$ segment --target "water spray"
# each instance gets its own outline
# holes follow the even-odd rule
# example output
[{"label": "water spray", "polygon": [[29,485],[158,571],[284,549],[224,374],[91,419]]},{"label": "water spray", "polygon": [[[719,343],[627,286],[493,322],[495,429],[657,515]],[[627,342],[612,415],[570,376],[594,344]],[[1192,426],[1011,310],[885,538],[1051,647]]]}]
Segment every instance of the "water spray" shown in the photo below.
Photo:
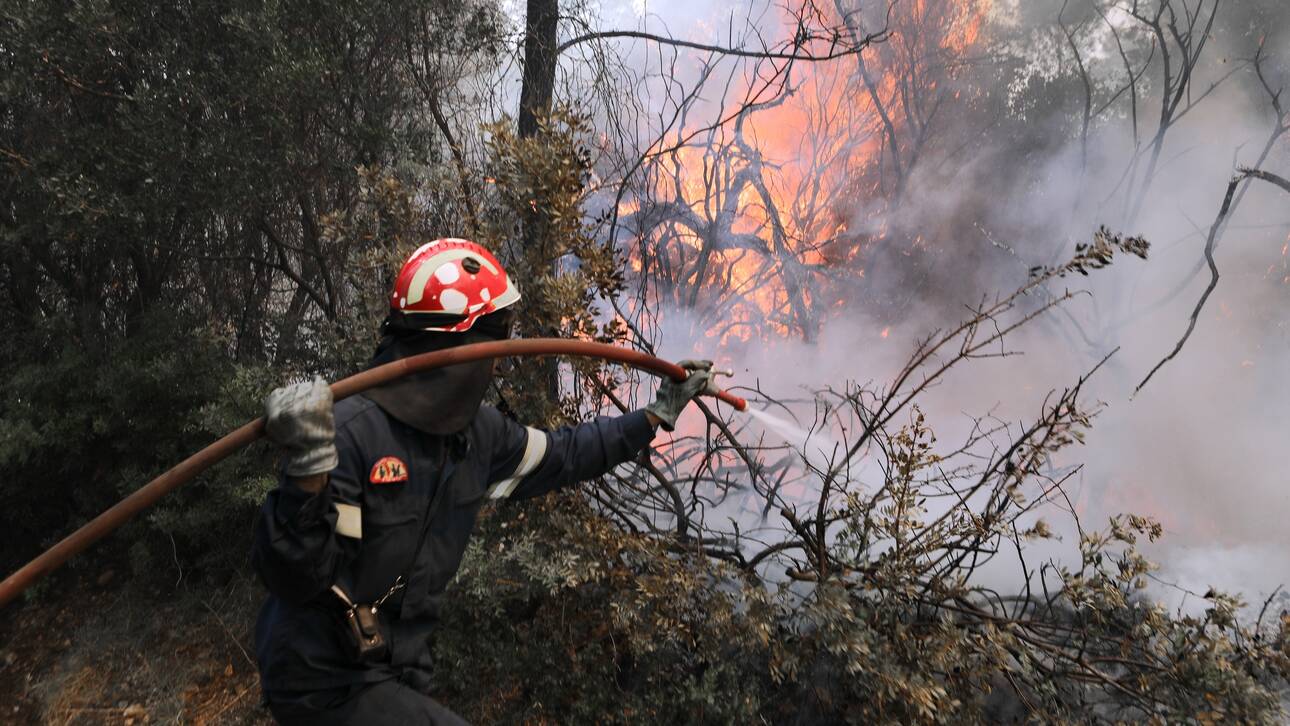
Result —
[{"label": "water spray", "polygon": [[[258,418],[227,434],[143,486],[32,560],[0,583],[0,607],[5,606],[39,579],[121,526],[165,495],[264,435],[264,419]],[[561,355],[600,359],[618,362],[639,370],[681,381],[690,373],[680,366],[642,352],[600,343],[552,338],[540,338],[478,343],[408,357],[366,370],[331,385],[333,398],[338,401],[413,373],[457,364],[497,358]],[[704,394],[713,396],[740,411],[747,410],[746,400],[710,384]],[[733,370],[722,370],[717,375],[733,376]]]}]

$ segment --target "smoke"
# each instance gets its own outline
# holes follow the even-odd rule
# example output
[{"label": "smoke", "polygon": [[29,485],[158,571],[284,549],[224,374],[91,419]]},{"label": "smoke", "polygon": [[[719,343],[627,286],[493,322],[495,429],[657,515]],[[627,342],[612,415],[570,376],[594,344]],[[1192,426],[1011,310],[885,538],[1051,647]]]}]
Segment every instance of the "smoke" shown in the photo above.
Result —
[{"label": "smoke", "polygon": [[[1050,249],[1070,251],[1072,241],[1086,240],[1100,223],[1154,243],[1148,263],[1122,262],[1086,281],[1092,296],[1073,307],[1071,317],[1025,335],[1018,343],[1029,355],[1003,363],[972,382],[978,392],[985,381],[1006,406],[1018,380],[1044,379],[1057,386],[1117,347],[1112,363],[1093,380],[1088,393],[1107,404],[1086,444],[1073,454],[1085,465],[1080,494],[1090,523],[1121,510],[1154,515],[1166,525],[1166,538],[1150,552],[1162,566],[1159,576],[1195,593],[1212,586],[1244,592],[1257,605],[1274,588],[1290,580],[1290,491],[1284,456],[1290,395],[1283,373],[1290,369],[1290,338],[1285,327],[1287,294],[1284,248],[1290,228],[1290,199],[1272,186],[1252,186],[1226,230],[1215,258],[1223,276],[1183,353],[1135,397],[1132,389],[1183,334],[1194,305],[1210,276],[1194,274],[1227,184],[1238,166],[1255,164],[1276,118],[1252,71],[1223,79],[1235,59],[1252,57],[1257,37],[1241,33],[1242,18],[1227,17],[1197,73],[1196,92],[1223,83],[1170,131],[1159,169],[1137,216],[1126,214],[1124,173],[1134,147],[1129,125],[1113,120],[1096,129],[1087,147],[1075,138],[1023,163],[1039,168],[1027,188],[1011,187],[1012,204],[992,206],[987,224],[1027,262],[1041,263]],[[1265,39],[1271,81],[1290,57],[1285,33]],[[1290,13],[1285,6],[1261,14],[1267,28],[1285,28]],[[1282,143],[1263,164],[1284,174],[1289,159]],[[1008,158],[1006,141],[994,141],[991,161]],[[1175,589],[1157,593],[1178,602],[1184,599]],[[1261,15],[1253,6],[1228,12],[1250,12],[1247,22]],[[997,279],[989,273],[975,276],[982,283]]]},{"label": "smoke", "polygon": [[[1018,422],[1034,415],[1047,392],[1069,385],[1107,354],[1117,351],[1087,386],[1087,397],[1105,404],[1085,444],[1062,455],[1056,465],[1084,465],[1069,491],[1087,527],[1097,527],[1111,514],[1125,510],[1154,516],[1165,524],[1166,538],[1147,552],[1161,565],[1159,580],[1178,584],[1153,593],[1176,605],[1211,586],[1238,591],[1257,604],[1290,576],[1290,479],[1285,470],[1290,427],[1290,332],[1287,327],[1290,196],[1268,184],[1252,183],[1224,232],[1215,258],[1223,276],[1184,351],[1135,397],[1134,387],[1183,334],[1193,305],[1208,281],[1201,250],[1235,168],[1256,163],[1276,119],[1262,84],[1247,62],[1263,42],[1265,80],[1275,90],[1286,78],[1290,49],[1290,29],[1290,6],[1268,0],[1223,6],[1182,108],[1188,109],[1168,133],[1155,174],[1144,188],[1145,148],[1157,130],[1162,88],[1157,55],[1139,84],[1136,116],[1125,94],[1111,101],[1126,72],[1111,27],[1142,57],[1151,39],[1132,35],[1127,15],[1100,23],[1089,8],[1063,16],[1069,27],[1086,28],[1076,37],[1094,89],[1093,105],[1110,102],[1084,135],[1080,118],[1084,90],[1057,19],[1062,2],[996,1],[991,8],[971,65],[951,76],[958,89],[927,129],[932,139],[898,206],[856,196],[845,208],[850,230],[886,235],[864,249],[865,276],[854,279],[845,304],[828,307],[816,339],[704,337],[715,322],[690,309],[656,309],[661,325],[656,345],[667,357],[713,357],[737,370],[736,381],[781,399],[805,400],[809,392],[849,381],[884,383],[902,364],[918,338],[965,318],[968,306],[1024,283],[1031,266],[1058,264],[1102,226],[1151,241],[1150,260],[1120,259],[1109,269],[1062,281],[1089,293],[1007,342],[1020,356],[968,363],[920,403],[942,442],[953,442],[974,414]],[[666,19],[674,32],[705,24],[726,27],[732,9],[718,3],[636,3],[633,17]],[[1284,141],[1273,148],[1261,168],[1290,176],[1290,158]],[[1078,551],[1069,528],[1051,554],[1069,557]],[[809,422],[810,406],[799,402],[797,412]]]}]

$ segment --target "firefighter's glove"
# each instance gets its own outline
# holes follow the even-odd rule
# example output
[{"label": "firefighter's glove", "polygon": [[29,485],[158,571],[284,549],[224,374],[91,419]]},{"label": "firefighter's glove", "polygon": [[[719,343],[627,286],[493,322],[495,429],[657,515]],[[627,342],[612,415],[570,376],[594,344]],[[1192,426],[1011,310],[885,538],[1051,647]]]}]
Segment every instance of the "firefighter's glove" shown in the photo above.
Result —
[{"label": "firefighter's glove", "polygon": [[661,420],[661,425],[665,430],[672,431],[679,416],[691,399],[710,388],[714,377],[712,361],[703,360],[699,361],[685,360],[679,364],[688,371],[688,376],[684,381],[676,382],[665,378],[659,388],[654,402],[644,409]]},{"label": "firefighter's glove", "polygon": [[265,427],[268,437],[288,452],[284,472],[290,477],[302,477],[329,472],[338,465],[338,455],[335,443],[333,400],[330,388],[320,376],[313,380],[276,389],[269,395],[265,405]]}]

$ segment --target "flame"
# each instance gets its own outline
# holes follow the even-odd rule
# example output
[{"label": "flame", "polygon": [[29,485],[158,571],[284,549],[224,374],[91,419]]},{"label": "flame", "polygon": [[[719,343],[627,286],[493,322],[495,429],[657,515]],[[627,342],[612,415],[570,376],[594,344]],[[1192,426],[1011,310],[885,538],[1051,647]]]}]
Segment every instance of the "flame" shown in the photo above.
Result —
[{"label": "flame", "polygon": [[[920,120],[908,114],[911,94],[959,99],[964,89],[941,93],[952,78],[952,62],[970,51],[980,39],[993,0],[916,0],[895,5],[890,18],[891,38],[863,50],[860,56],[791,66],[782,93],[767,93],[764,77],[751,72],[743,85],[730,89],[721,117],[733,120],[704,134],[680,127],[656,145],[638,194],[625,196],[617,211],[638,240],[629,269],[652,276],[663,302],[694,310],[708,337],[722,342],[786,336],[812,339],[824,317],[842,306],[864,279],[864,254],[890,233],[886,212],[897,195],[888,169],[894,154],[910,154]],[[901,244],[910,249],[927,246],[921,236]],[[841,16],[830,19],[846,33]],[[873,89],[860,76],[861,63]]]}]

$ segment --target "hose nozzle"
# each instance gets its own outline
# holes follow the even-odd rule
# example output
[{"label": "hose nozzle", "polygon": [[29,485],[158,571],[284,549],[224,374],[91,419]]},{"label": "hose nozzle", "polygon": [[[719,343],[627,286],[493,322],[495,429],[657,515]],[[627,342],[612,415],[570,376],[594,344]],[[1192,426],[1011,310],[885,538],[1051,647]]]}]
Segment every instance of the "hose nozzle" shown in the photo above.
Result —
[{"label": "hose nozzle", "polygon": [[734,369],[719,369],[713,368],[711,371],[712,375],[704,391],[705,394],[717,397],[733,406],[737,410],[742,411],[746,410],[747,405],[745,400],[726,391],[719,386],[717,380],[718,376],[734,377]]}]

